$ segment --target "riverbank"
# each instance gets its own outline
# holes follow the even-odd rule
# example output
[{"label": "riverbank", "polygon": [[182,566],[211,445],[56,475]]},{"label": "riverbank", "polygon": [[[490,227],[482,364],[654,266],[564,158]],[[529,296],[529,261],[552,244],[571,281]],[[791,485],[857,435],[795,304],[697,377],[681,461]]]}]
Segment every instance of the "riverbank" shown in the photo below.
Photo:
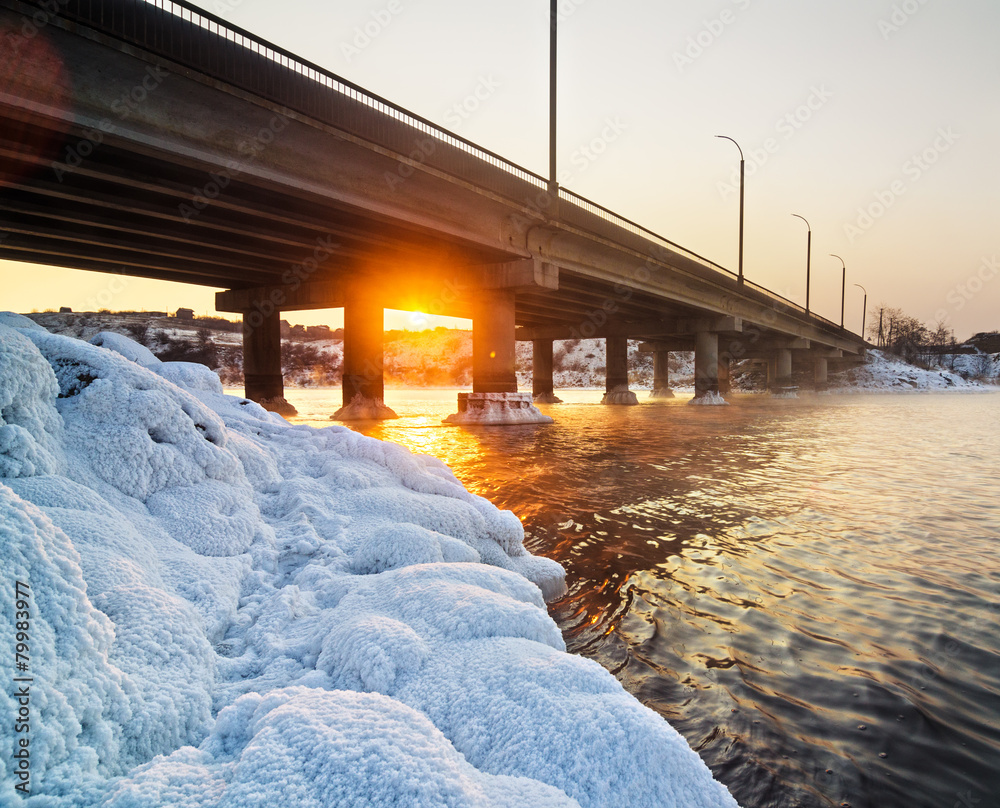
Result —
[{"label": "riverbank", "polygon": [[[214,369],[226,385],[242,385],[242,347],[238,325],[214,318],[189,320],[138,313],[87,312],[33,313],[29,317],[50,331],[87,340],[106,330],[136,339],[163,359],[198,361]],[[871,351],[866,365],[830,374],[830,386],[839,392],[962,389],[1000,384],[1000,353],[987,353],[997,346],[991,341],[954,347],[956,352],[931,355],[921,367],[880,351]],[[386,331],[384,349],[384,369],[386,384],[411,387],[472,387],[472,332],[444,328],[427,331]],[[342,335],[334,332],[285,325],[282,348],[284,380],[287,388],[312,388],[339,385],[342,365]],[[553,383],[558,389],[603,388],[605,381],[604,341],[600,339],[557,340],[553,357]],[[629,384],[634,391],[650,390],[653,382],[653,355],[638,351],[640,341],[629,341]],[[693,352],[671,352],[669,362],[670,386],[682,393],[694,391]],[[747,362],[733,362],[732,385],[737,392],[762,392],[766,385],[761,369]],[[520,390],[531,389],[532,345],[528,342],[517,342],[517,377]],[[809,373],[802,385],[811,385]]]},{"label": "riverbank", "polygon": [[[25,318],[7,314],[0,319],[0,549],[4,571],[2,632],[8,659],[15,659],[17,631],[25,636],[24,676],[32,678],[30,708],[3,694],[0,717],[8,728],[27,709],[27,791],[46,807],[270,805],[288,800],[333,806],[434,804],[466,806],[737,805],[681,737],[596,663],[569,654],[543,600],[562,593],[565,573],[556,562],[528,553],[518,517],[467,491],[442,462],[340,427],[293,426],[244,399],[224,395],[217,375],[203,365],[159,360],[145,348],[116,334],[98,336],[103,347],[47,332]],[[3,778],[0,801],[14,804],[16,780]],[[3,760],[14,760],[14,735],[0,738]],[[12,622],[23,600],[28,618]]]}]

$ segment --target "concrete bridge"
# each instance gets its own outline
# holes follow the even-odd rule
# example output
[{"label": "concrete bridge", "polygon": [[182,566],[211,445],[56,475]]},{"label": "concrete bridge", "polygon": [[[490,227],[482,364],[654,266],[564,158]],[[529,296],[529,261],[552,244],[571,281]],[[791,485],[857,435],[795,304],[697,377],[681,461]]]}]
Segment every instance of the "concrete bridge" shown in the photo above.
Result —
[{"label": "concrete bridge", "polygon": [[627,339],[641,339],[656,356],[656,395],[669,389],[666,358],[671,350],[695,350],[697,397],[725,392],[730,360],[753,357],[767,363],[771,385],[786,386],[795,364],[810,364],[818,384],[825,383],[828,361],[856,359],[865,351],[863,339],[688,250],[269,43],[183,2],[128,0],[0,0],[0,24],[9,60],[0,92],[0,258],[218,287],[217,309],[242,314],[246,395],[280,409],[283,403],[279,327],[282,311],[345,307],[344,400],[369,414],[383,399],[382,354],[383,308],[470,317],[473,323],[473,395],[521,403],[514,372],[515,340],[533,341],[535,397],[552,396],[552,342],[557,339],[591,337],[607,339],[607,403],[628,403]]}]

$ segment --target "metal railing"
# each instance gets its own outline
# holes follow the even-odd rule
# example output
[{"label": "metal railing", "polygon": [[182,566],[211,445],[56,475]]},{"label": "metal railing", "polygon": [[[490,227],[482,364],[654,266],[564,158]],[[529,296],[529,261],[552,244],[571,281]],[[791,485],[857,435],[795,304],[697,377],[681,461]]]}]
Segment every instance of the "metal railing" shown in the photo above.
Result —
[{"label": "metal railing", "polygon": [[[176,63],[310,117],[362,139],[476,185],[523,206],[531,206],[548,187],[547,179],[419,116],[323,68],[183,0],[27,0],[31,4]],[[559,188],[560,198],[573,204],[577,211],[561,208],[561,218],[613,239],[624,231],[673,252],[702,268],[735,280],[734,272],[568,189]],[[742,289],[751,290],[774,306],[818,320],[838,330],[840,326],[759,285],[746,281]]]}]

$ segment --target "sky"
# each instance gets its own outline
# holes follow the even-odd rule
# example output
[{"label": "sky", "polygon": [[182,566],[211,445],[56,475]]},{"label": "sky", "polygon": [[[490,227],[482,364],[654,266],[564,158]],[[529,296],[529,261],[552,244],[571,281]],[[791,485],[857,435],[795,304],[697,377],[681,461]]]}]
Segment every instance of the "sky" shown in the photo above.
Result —
[{"label": "sky", "polygon": [[[812,309],[839,322],[841,292],[841,255],[847,267],[846,326],[859,331],[865,286],[869,312],[883,302],[932,325],[944,320],[960,338],[1000,327],[1000,54],[1000,5],[993,0],[686,0],[560,0],[558,161],[561,184],[735,271],[738,257],[739,151],[719,133],[737,140],[746,156],[745,277],[801,303],[805,298],[807,224],[790,214],[803,215],[812,227]],[[542,175],[548,172],[548,3],[544,0],[337,0],[202,0],[201,6]],[[0,260],[4,307],[22,311],[67,305],[86,310],[116,279],[76,270],[32,269]],[[182,306],[214,312],[212,290],[130,279],[114,296],[115,308],[173,309]],[[389,313],[386,326],[415,328],[459,321]],[[341,311],[289,312],[291,322],[342,324]]]}]

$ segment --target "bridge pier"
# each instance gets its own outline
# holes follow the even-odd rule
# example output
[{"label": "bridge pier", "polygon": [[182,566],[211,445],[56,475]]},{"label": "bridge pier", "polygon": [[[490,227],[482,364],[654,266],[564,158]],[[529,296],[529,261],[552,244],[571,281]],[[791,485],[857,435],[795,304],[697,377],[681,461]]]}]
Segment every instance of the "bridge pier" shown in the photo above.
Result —
[{"label": "bridge pier", "polygon": [[533,352],[532,373],[532,397],[535,402],[544,403],[561,403],[561,399],[554,395],[553,370],[553,339],[537,339],[532,341]]},{"label": "bridge pier", "polygon": [[719,356],[718,365],[718,376],[719,394],[725,394],[731,392],[731,362],[730,358],[727,354]]},{"label": "bridge pier", "polygon": [[814,361],[814,375],[815,387],[818,392],[826,391],[828,387],[828,359],[825,357],[816,357]]},{"label": "bridge pier", "polygon": [[478,290],[471,302],[473,325],[473,392],[458,394],[458,413],[449,416],[445,421],[452,423],[518,424],[531,423],[551,423],[553,419],[542,414],[532,403],[530,393],[518,393],[515,369],[515,292],[508,289]]},{"label": "bridge pier", "polygon": [[657,350],[653,352],[654,363],[653,374],[653,385],[650,398],[655,399],[664,399],[673,398],[674,394],[669,385],[669,362],[670,352],[665,350]]},{"label": "bridge pier", "polygon": [[245,397],[270,410],[285,415],[295,415],[296,409],[284,399],[281,362],[280,311],[275,309],[266,315],[262,310],[242,311],[242,335]]},{"label": "bridge pier", "polygon": [[638,400],[635,394],[628,389],[628,341],[626,336],[607,336],[606,341],[606,391],[602,399],[602,404],[632,405],[638,404]]},{"label": "bridge pier", "polygon": [[695,351],[695,397],[691,403],[708,404],[725,403],[720,394],[719,375],[720,363],[718,345],[718,333],[713,331],[700,331],[696,334]]},{"label": "bridge pier", "polygon": [[769,358],[768,371],[768,387],[772,395],[784,397],[796,397],[795,388],[792,382],[792,349],[781,347],[774,350]]},{"label": "bridge pier", "polygon": [[338,420],[374,420],[397,418],[396,413],[384,404],[384,375],[383,371],[384,331],[384,311],[381,302],[362,289],[351,290],[344,300],[344,350],[342,388],[342,406],[331,418]]}]

